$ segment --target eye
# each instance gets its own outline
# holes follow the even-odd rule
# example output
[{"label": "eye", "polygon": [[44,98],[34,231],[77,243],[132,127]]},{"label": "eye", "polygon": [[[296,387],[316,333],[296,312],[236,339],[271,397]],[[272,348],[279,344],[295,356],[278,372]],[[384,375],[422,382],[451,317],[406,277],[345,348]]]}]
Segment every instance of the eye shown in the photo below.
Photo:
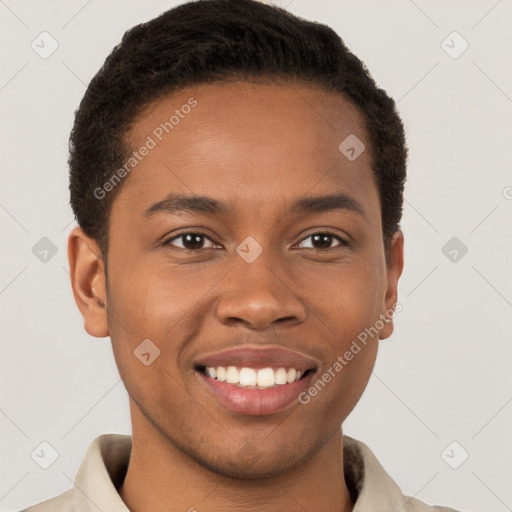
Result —
[{"label": "eye", "polygon": [[[162,244],[165,246],[171,246],[179,248],[189,252],[197,252],[202,249],[215,248],[220,248],[221,246],[215,242],[205,233],[198,231],[192,232],[185,232],[175,236],[167,240]],[[307,248],[322,251],[344,247],[350,245],[343,238],[333,233],[323,231],[309,235],[296,245],[300,248]],[[332,246],[333,241],[337,241],[338,245]],[[301,247],[299,246],[309,240],[311,241]]]},{"label": "eye", "polygon": [[[220,246],[214,242],[204,233],[198,231],[196,232],[188,232],[182,233],[169,239],[165,241],[163,245],[169,245],[183,249],[191,252],[195,252],[201,249],[212,248],[216,248]],[[206,241],[210,241],[210,245],[204,246]],[[179,239],[182,241],[178,244]]]},{"label": "eye", "polygon": [[[350,245],[345,240],[338,235],[328,232],[317,232],[309,235],[296,245],[299,245],[305,241],[310,239],[309,245],[303,246],[304,247],[322,251],[344,247]],[[331,245],[334,240],[338,241],[338,245],[332,247]]]}]

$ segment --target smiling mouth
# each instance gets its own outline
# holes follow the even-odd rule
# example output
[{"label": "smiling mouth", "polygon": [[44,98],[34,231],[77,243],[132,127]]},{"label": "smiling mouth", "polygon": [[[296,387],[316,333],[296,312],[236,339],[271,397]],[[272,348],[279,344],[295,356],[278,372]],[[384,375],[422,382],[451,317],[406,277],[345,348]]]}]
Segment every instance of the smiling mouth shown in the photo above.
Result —
[{"label": "smiling mouth", "polygon": [[258,368],[235,366],[219,366],[215,367],[197,366],[195,369],[204,375],[216,381],[223,382],[242,388],[265,390],[285,386],[303,379],[309,374],[316,370],[311,368],[303,371],[297,369],[293,367],[269,367]]}]

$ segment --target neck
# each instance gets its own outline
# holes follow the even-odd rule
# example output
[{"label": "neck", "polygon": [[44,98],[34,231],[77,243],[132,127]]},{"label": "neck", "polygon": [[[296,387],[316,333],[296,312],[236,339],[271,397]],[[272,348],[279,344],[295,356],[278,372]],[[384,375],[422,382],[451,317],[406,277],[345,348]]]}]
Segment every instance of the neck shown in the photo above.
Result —
[{"label": "neck", "polygon": [[193,460],[166,437],[131,403],[132,421],[132,449],[127,472],[119,492],[120,496],[131,512],[165,511],[170,512],[184,511],[195,512],[232,512],[240,510],[251,512],[276,512],[284,510],[327,510],[339,512],[352,512],[353,504],[345,480],[343,468],[343,442],[341,429],[312,457],[298,468],[276,476],[254,479],[239,479],[215,473]]}]

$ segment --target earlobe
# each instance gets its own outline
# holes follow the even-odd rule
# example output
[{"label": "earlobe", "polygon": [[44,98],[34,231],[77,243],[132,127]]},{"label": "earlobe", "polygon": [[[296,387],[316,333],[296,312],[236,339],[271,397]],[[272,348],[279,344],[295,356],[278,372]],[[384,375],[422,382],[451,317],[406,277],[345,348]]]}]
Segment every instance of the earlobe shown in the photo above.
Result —
[{"label": "earlobe", "polygon": [[73,229],[68,238],[68,259],[70,268],[71,284],[75,301],[84,319],[84,328],[92,337],[105,337],[109,335],[107,313],[106,285],[105,283],[104,264],[98,244],[84,233],[79,227]]},{"label": "earlobe", "polygon": [[[393,320],[395,307],[398,301],[398,293],[397,289],[399,279],[402,273],[404,264],[404,238],[402,230],[398,230],[393,236],[391,243],[387,265],[387,286],[384,304],[385,311],[383,313],[386,318],[384,327],[380,332],[380,339],[385,339],[391,336],[393,332],[394,326]],[[396,306],[396,313],[402,309]]]}]

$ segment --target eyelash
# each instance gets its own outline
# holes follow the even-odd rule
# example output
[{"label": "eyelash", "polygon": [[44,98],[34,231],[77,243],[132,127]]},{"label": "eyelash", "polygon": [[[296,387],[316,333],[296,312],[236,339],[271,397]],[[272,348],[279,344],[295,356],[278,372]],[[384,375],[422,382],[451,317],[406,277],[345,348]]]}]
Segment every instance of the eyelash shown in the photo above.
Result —
[{"label": "eyelash", "polygon": [[[327,235],[337,240],[341,245],[325,249],[309,248],[308,249],[319,252],[325,252],[350,246],[349,243],[338,235],[328,230],[321,230],[308,234],[297,243],[301,243],[305,240],[316,235]],[[220,245],[210,238],[208,234],[198,229],[198,230],[183,232],[163,242],[163,246],[172,246],[171,242],[190,234],[202,236],[208,239],[215,244]],[[181,247],[172,247],[183,251],[188,254],[196,254],[200,251],[206,249],[212,249],[211,247],[192,250]]]}]

